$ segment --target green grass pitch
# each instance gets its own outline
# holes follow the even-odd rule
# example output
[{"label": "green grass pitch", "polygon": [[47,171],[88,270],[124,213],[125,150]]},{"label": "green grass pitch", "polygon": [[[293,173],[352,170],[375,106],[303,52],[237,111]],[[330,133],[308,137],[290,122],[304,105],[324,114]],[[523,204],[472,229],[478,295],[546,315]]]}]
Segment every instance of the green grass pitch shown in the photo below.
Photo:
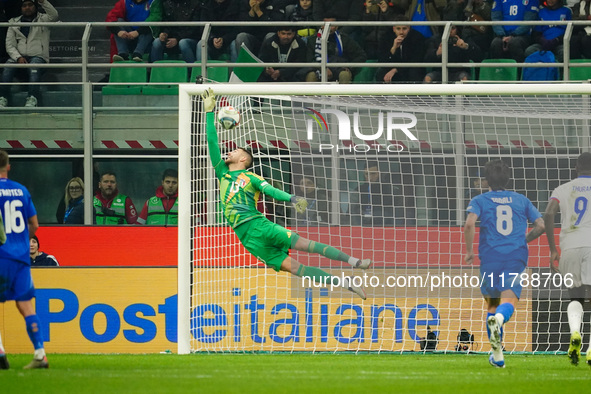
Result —
[{"label": "green grass pitch", "polygon": [[49,355],[50,370],[21,370],[30,361],[31,355],[9,355],[11,370],[0,370],[0,388],[3,393],[188,393],[225,393],[229,392],[266,393],[390,393],[465,393],[530,393],[580,392],[591,380],[591,370],[585,363],[584,357],[579,367],[571,366],[565,355],[507,355],[505,369],[495,369],[488,364],[488,356],[483,354],[462,355],[458,354],[236,354],[199,354],[180,356],[171,354],[139,355]]}]

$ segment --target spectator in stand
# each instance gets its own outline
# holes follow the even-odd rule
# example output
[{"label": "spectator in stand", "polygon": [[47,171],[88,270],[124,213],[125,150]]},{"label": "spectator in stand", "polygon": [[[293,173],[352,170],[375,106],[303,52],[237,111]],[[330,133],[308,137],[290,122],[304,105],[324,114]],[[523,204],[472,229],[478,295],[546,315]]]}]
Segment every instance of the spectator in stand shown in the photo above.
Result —
[{"label": "spectator in stand", "polygon": [[[461,33],[459,27],[452,25],[448,45],[448,61],[452,63],[467,63],[471,61],[476,62],[481,62],[484,57],[484,53],[474,41],[465,41],[460,37]],[[425,58],[425,62],[437,63],[442,61],[442,37],[438,36],[428,40]],[[448,73],[449,81],[466,81],[470,79],[470,70],[466,68],[449,68]],[[441,69],[437,69],[428,73],[424,79],[424,83],[442,82],[442,73]]]},{"label": "spectator in stand", "polygon": [[[491,58],[507,58],[516,60],[518,62],[523,62],[525,58],[525,50],[531,43],[531,26],[523,25],[497,25],[492,27],[496,38],[491,41],[490,54]],[[538,0],[507,0],[505,1],[494,1],[491,13],[492,21],[535,21],[538,17]]]},{"label": "spectator in stand", "polygon": [[[362,19],[365,22],[377,22],[392,21],[396,13],[401,14],[407,10],[402,10],[402,4],[399,8],[393,4],[392,5],[385,0],[367,0],[365,3],[365,10]],[[382,41],[388,34],[389,27],[379,26],[367,26],[363,28],[363,35],[365,43],[364,48],[369,59],[379,59],[379,48]],[[408,7],[408,0],[400,0],[399,3],[405,3],[405,6]]]},{"label": "spectator in stand", "polygon": [[321,225],[321,226],[329,224],[329,216],[328,201],[326,192],[317,188],[314,178],[309,176],[303,176],[298,180],[296,181],[295,192],[296,195],[304,197],[308,202],[308,206],[306,211],[302,213],[298,213],[294,209],[293,213],[295,216],[295,225],[300,226],[305,226],[309,225],[316,226]]},{"label": "spectator in stand", "polygon": [[364,175],[365,182],[359,185],[352,197],[351,212],[353,225],[374,226],[390,226],[394,225],[394,194],[401,196],[400,190],[396,186],[393,191],[392,181],[387,179],[387,173],[383,178],[377,161],[371,161],[366,164]]},{"label": "spectator in stand", "polygon": [[[591,58],[591,26],[574,26],[570,44],[571,51],[570,54],[573,59],[587,58],[587,59]],[[591,20],[591,0],[582,0],[571,7],[572,15],[572,19],[576,21],[580,20],[585,21]]]},{"label": "spectator in stand", "polygon": [[[284,21],[285,17],[283,10],[275,6],[275,0],[240,0],[240,13],[239,17],[240,21],[253,22],[276,22]],[[277,28],[275,27],[252,26],[242,28],[242,32],[238,33],[231,47],[231,61],[236,63],[240,49],[243,43],[253,54],[259,53],[262,42],[267,38],[274,34]]]},{"label": "spectator in stand", "polygon": [[166,169],[163,174],[162,179],[162,184],[156,189],[156,195],[146,201],[137,221],[138,224],[157,225],[165,226],[172,225],[178,225],[178,171],[171,169]]},{"label": "spectator in stand", "polygon": [[103,173],[100,177],[98,186],[99,188],[94,197],[95,223],[100,225],[137,224],[137,211],[131,199],[118,191],[116,173],[108,171]]},{"label": "spectator in stand", "polygon": [[[151,28],[147,26],[115,26],[107,28],[112,34],[116,44],[117,54],[112,57],[112,61],[120,61],[129,60],[131,52],[131,57],[135,62],[143,62],[143,56],[148,50],[153,40]],[[160,0],[119,0],[107,15],[105,22],[140,22],[149,21],[152,3]]]},{"label": "spectator in stand", "polygon": [[[300,37],[296,33],[296,27],[292,26],[286,26],[278,29],[277,33],[270,38],[265,40],[262,45],[260,50],[259,57],[264,63],[306,63],[307,51],[306,45]],[[298,74],[299,68],[282,68],[266,67],[264,71],[259,78],[258,82],[302,82],[302,74]]]},{"label": "spectator in stand", "polygon": [[[395,24],[391,32],[384,39],[381,46],[379,62],[394,63],[419,63],[424,61],[425,51],[425,39],[422,34],[406,25]],[[384,67],[377,70],[376,81],[387,83],[410,82],[422,82],[425,75],[425,71],[424,67]],[[395,18],[395,22],[408,21],[407,17],[401,15]]]},{"label": "spectator in stand", "polygon": [[30,249],[31,267],[55,267],[59,266],[57,259],[52,255],[39,251],[40,246],[38,237],[35,234],[30,240]]},{"label": "spectator in stand", "polygon": [[[490,26],[474,24],[470,26],[464,26],[462,33],[462,39],[467,42],[472,41],[481,48],[481,50],[485,52],[489,50],[492,39],[492,30]],[[474,22],[491,20],[491,3],[485,0],[468,0],[468,3],[464,9],[464,13],[468,21]]]},{"label": "spectator in stand", "polygon": [[[432,21],[441,21],[441,14],[447,4],[447,0],[412,0],[410,5],[405,15],[412,21],[421,22]],[[433,26],[423,25],[421,26],[413,26],[413,30],[420,32],[425,38],[429,38],[440,33],[439,26]]]},{"label": "spectator in stand", "polygon": [[[525,57],[537,51],[550,51],[554,54],[557,61],[562,63],[563,57],[563,39],[566,29],[566,25],[540,25],[534,27],[532,35],[534,43],[527,48],[525,52]],[[540,9],[538,14],[540,21],[565,21],[572,20],[572,12],[570,8],[563,6],[562,0],[545,0],[545,6]]]},{"label": "spectator in stand", "polygon": [[[321,21],[325,20],[327,18],[335,18],[340,21],[363,21],[363,0],[314,0],[314,5],[313,10],[314,20]],[[348,26],[339,30],[355,40],[360,39],[361,41],[361,26]]]},{"label": "spectator in stand", "polygon": [[[170,55],[176,55],[180,54],[183,60],[188,63],[194,63],[196,60],[196,54],[197,42],[200,37],[201,28],[197,26],[163,26],[157,38],[153,40],[150,56],[150,61],[158,61],[163,59],[165,52]],[[160,0],[162,9],[161,12],[162,18],[162,22],[196,22],[200,21],[200,0]]]},{"label": "spectator in stand", "polygon": [[[299,0],[298,4],[290,7],[286,7],[286,20],[293,22],[303,22],[314,21],[313,8],[313,0]],[[317,30],[316,26],[307,27],[303,26],[296,26],[297,34],[307,43],[308,37],[315,37]]]},{"label": "spectator in stand", "polygon": [[[205,0],[201,6],[201,21],[208,22],[230,22],[239,20],[239,0]],[[225,55],[230,56],[230,46],[237,34],[237,30],[231,26],[211,26],[211,29],[207,45],[208,59],[218,60]],[[197,43],[196,54],[196,59],[200,62],[202,58],[201,49],[201,40]]]},{"label": "spectator in stand", "polygon": [[73,177],[67,184],[65,190],[65,197],[64,199],[66,208],[63,219],[63,224],[84,224],[84,184],[81,178],[77,177]]},{"label": "spectator in stand", "polygon": [[[8,28],[6,39],[6,50],[9,57],[6,64],[43,64],[49,62],[49,52],[50,30],[48,26],[13,26]],[[29,22],[58,22],[58,13],[48,0],[23,0],[21,7],[21,16],[10,19],[10,23]],[[36,107],[40,98],[40,82],[43,69],[33,68],[20,69],[9,67],[3,69],[2,78],[2,83],[8,83],[12,82],[17,72],[28,74],[28,96],[25,102],[25,107]],[[2,84],[0,88],[0,107],[7,107],[10,94],[10,85]],[[40,4],[46,13],[39,12]]]},{"label": "spectator in stand", "polygon": [[[330,26],[330,33],[327,43],[327,49],[328,63],[343,63],[347,62],[356,63],[362,63],[366,61],[366,55],[364,51],[357,42],[344,33],[341,33],[337,25],[333,23]],[[348,67],[329,67],[327,70],[327,81],[336,81],[341,84],[347,84],[352,82],[356,70]],[[321,51],[321,39],[323,28],[318,30],[315,40],[308,40],[307,47],[308,54],[307,56],[308,62],[321,62],[322,58]],[[319,82],[321,79],[321,71],[306,70],[306,82]],[[335,22],[337,18],[329,17],[324,19],[325,22]]]}]

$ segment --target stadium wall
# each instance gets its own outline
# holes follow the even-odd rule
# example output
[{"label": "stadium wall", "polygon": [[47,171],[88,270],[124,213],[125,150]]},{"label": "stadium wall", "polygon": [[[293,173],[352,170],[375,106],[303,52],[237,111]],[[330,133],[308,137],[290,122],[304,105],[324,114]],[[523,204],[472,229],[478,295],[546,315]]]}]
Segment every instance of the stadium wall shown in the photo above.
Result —
[{"label": "stadium wall", "polygon": [[[62,268],[34,268],[33,275],[37,290],[36,307],[42,322],[48,353],[156,353],[168,350],[176,351],[177,333],[177,316],[176,227],[59,227],[40,228],[41,249],[56,255]],[[437,299],[396,294],[376,298],[377,304],[346,300],[341,303],[330,302],[327,290],[312,289],[299,295],[289,290],[294,288],[287,275],[264,275],[275,282],[249,292],[243,290],[251,287],[239,280],[260,275],[259,268],[231,268],[238,262],[228,262],[226,267],[200,269],[200,277],[215,276],[222,268],[226,282],[204,281],[216,289],[196,289],[226,294],[215,304],[195,305],[192,311],[195,323],[191,334],[198,342],[218,344],[221,349],[332,351],[336,345],[349,344],[352,350],[420,350],[419,339],[425,335],[427,325],[440,332],[438,349],[453,349],[455,337],[461,328],[468,328],[484,343],[482,300],[476,295]],[[352,248],[371,248],[375,251],[393,247],[383,257],[404,267],[421,266],[426,269],[459,264],[461,257],[461,228],[391,228],[326,227],[309,229],[307,235],[323,240],[354,239],[371,230],[375,239],[372,245],[350,243]],[[12,303],[0,304],[0,329],[6,350],[11,353],[30,353],[30,343],[23,328],[23,321]],[[511,330],[516,348],[508,351],[534,351],[539,348],[536,317],[530,314],[535,309],[529,301],[521,304],[518,314],[525,314],[519,320],[527,323]],[[547,256],[547,246],[534,244],[531,249],[532,266],[543,264],[542,256]],[[199,229],[210,236],[226,229],[212,227]],[[397,251],[406,258],[405,263],[396,258]],[[232,245],[237,240],[228,238],[223,244]],[[252,258],[242,250],[242,260]],[[326,329],[317,321],[327,321]],[[253,270],[247,275],[238,271]],[[456,272],[450,267],[449,275]]]}]

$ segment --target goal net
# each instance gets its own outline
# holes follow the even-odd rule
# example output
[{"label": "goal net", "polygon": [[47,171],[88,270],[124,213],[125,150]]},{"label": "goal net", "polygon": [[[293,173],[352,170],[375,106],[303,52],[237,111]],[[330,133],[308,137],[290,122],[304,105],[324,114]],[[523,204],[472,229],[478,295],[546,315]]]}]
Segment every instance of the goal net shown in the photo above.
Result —
[{"label": "goal net", "polygon": [[[357,85],[225,84],[221,85],[180,85],[179,171],[180,175],[178,333],[179,352],[322,351],[490,351],[485,325],[485,305],[480,293],[478,259],[473,267],[464,264],[463,224],[469,199],[488,189],[481,169],[490,159],[502,159],[513,169],[509,188],[526,195],[542,213],[554,188],[574,177],[574,161],[581,152],[589,150],[591,117],[587,84],[477,85]],[[338,277],[348,276],[364,287],[369,297],[365,301],[350,292],[318,286],[284,272],[274,272],[245,250],[221,214],[218,183],[208,156],[205,121],[200,94],[211,86],[219,106],[232,105],[241,112],[241,125],[230,132],[216,125],[222,155],[241,146],[251,148],[255,159],[252,170],[278,189],[307,198],[310,203],[306,214],[297,214],[291,205],[262,196],[257,208],[271,221],[291,229],[305,238],[335,247],[351,256],[374,260],[369,271],[354,270],[347,264],[314,254],[292,251],[289,256],[307,266],[318,267]],[[525,275],[519,278],[524,289],[512,320],[506,324],[503,342],[506,352],[564,352],[568,349],[567,294],[563,277],[551,274],[546,235],[529,244],[530,257]],[[464,329],[464,340],[458,349],[458,338]]]}]

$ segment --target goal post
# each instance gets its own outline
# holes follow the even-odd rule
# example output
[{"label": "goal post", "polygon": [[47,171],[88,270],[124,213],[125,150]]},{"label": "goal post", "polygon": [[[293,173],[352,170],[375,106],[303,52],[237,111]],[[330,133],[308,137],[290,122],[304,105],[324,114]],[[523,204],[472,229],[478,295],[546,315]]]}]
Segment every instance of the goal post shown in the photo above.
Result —
[{"label": "goal post", "polygon": [[[467,329],[477,340],[468,346],[468,351],[488,351],[483,303],[478,286],[466,281],[478,277],[478,267],[465,267],[462,228],[468,201],[483,188],[481,169],[486,161],[500,158],[512,167],[513,179],[509,188],[527,196],[542,213],[554,187],[572,179],[575,157],[590,148],[590,83],[559,84],[331,85],[290,84],[181,84],[179,90],[179,185],[178,294],[178,353],[266,351],[357,351],[395,352],[424,350],[429,331],[436,337],[435,351],[455,352],[460,330]],[[261,196],[259,211],[269,219],[307,238],[332,246],[351,256],[375,260],[365,279],[370,294],[365,302],[346,292],[321,288],[266,267],[243,248],[221,214],[217,181],[209,160],[200,95],[211,87],[219,105],[234,105],[242,113],[240,126],[230,131],[217,128],[222,154],[241,146],[251,148],[255,160],[253,172],[264,177],[270,184],[289,193],[307,197],[312,203],[307,213],[299,216],[290,206]],[[512,321],[507,325],[504,346],[508,352],[564,352],[569,345],[565,328],[567,293],[561,279],[548,274],[549,250],[544,236],[530,244],[528,280]],[[296,251],[290,254],[296,261],[339,275],[364,275],[346,265],[320,256]]]}]

